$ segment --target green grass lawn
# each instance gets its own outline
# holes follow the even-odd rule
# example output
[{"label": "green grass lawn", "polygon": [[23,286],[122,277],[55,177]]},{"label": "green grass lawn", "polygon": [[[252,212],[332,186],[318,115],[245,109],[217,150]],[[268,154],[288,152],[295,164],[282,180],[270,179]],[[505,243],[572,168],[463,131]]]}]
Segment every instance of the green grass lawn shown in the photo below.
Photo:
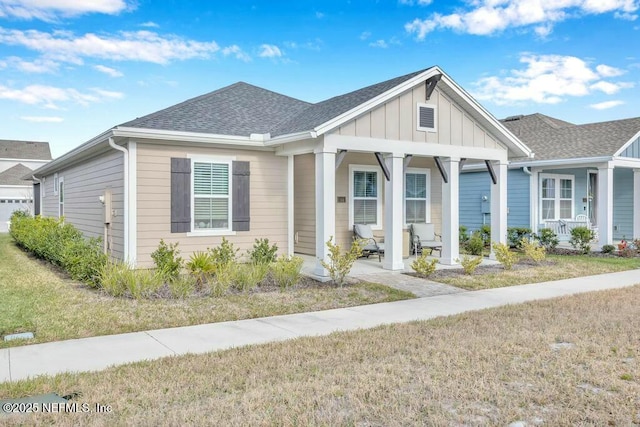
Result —
[{"label": "green grass lawn", "polygon": [[[377,284],[365,283],[339,288],[328,285],[324,286],[262,293],[232,294],[217,298],[211,297],[191,298],[180,300],[161,299],[149,300],[138,300],[112,297],[71,280],[63,274],[55,272],[50,266],[27,255],[14,245],[10,235],[0,233],[0,336],[21,332],[35,332],[35,338],[27,343],[43,342],[181,326],[329,309],[413,298],[413,294]],[[23,345],[25,341],[0,341],[0,347]]]}]

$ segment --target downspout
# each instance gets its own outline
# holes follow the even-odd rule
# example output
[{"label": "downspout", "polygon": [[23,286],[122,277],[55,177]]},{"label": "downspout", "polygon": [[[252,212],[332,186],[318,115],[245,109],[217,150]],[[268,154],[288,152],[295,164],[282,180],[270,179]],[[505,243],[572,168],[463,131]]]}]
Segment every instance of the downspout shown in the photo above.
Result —
[{"label": "downspout", "polygon": [[523,166],[525,167],[522,167],[523,172],[529,176],[533,175],[532,174],[531,169],[530,171],[529,167]]},{"label": "downspout", "polygon": [[114,143],[113,138],[109,136],[108,141],[109,145],[116,150],[123,152],[124,156],[123,162],[124,178],[124,213],[123,217],[124,233],[124,259],[127,264],[130,260],[129,235],[129,222],[128,218],[129,206],[129,161],[128,163],[129,153],[127,149]]}]

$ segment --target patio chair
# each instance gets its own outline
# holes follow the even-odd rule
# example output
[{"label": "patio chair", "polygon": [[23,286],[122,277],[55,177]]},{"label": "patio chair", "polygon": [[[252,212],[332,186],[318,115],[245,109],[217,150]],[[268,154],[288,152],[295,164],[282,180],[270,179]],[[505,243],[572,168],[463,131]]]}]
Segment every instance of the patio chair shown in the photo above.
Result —
[{"label": "patio chair", "polygon": [[434,224],[430,223],[415,223],[410,225],[410,230],[413,254],[416,255],[420,252],[421,253],[424,248],[429,248],[433,252],[434,250],[438,251],[440,256],[441,256],[442,247],[441,236],[435,232]]},{"label": "patio chair", "polygon": [[381,263],[381,257],[384,252],[384,243],[379,243],[374,236],[370,225],[362,224],[355,224],[353,227],[354,234],[354,238],[364,240],[363,252],[363,256],[369,257],[371,254],[377,253]]}]

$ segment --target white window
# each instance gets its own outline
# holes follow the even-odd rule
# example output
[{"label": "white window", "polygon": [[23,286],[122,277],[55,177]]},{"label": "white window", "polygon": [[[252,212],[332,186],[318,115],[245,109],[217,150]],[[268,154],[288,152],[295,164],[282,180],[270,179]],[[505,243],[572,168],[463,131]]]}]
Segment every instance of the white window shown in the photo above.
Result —
[{"label": "white window", "polygon": [[417,103],[417,130],[422,131],[433,132],[437,132],[437,110],[435,105],[431,104]]},{"label": "white window", "polygon": [[541,187],[540,196],[541,216],[542,220],[572,219],[574,215],[574,176],[570,175],[545,174],[541,174]]},{"label": "white window", "polygon": [[58,181],[58,189],[57,193],[59,198],[59,217],[63,217],[65,213],[64,208],[65,198],[64,181],[63,177],[57,178],[57,175],[56,178]]},{"label": "white window", "polygon": [[371,225],[372,229],[382,229],[382,220],[381,173],[379,168],[374,166],[349,165],[349,177],[350,175],[349,188],[350,199],[349,210],[349,227],[351,230],[354,224],[367,224]]},{"label": "white window", "polygon": [[54,195],[58,195],[59,188],[59,180],[58,173],[56,173],[54,174],[54,178],[53,187]]},{"label": "white window", "polygon": [[405,196],[405,224],[420,223],[427,223],[431,221],[430,214],[430,170],[426,169],[408,168],[405,174],[404,192]]},{"label": "white window", "polygon": [[229,235],[232,227],[231,178],[231,160],[193,158],[192,163],[192,207],[192,228],[193,232],[203,231],[224,232]]}]

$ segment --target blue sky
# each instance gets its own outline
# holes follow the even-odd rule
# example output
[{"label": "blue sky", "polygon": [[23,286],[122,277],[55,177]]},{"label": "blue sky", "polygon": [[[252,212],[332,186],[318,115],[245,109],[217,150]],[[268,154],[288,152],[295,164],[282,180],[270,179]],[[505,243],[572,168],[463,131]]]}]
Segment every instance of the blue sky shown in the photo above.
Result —
[{"label": "blue sky", "polygon": [[640,0],[420,0],[293,2],[270,1],[110,0],[0,0],[0,139],[49,140],[54,158],[113,126],[240,80],[304,100],[313,102],[437,64],[497,117],[539,112],[579,124],[640,116]]}]

